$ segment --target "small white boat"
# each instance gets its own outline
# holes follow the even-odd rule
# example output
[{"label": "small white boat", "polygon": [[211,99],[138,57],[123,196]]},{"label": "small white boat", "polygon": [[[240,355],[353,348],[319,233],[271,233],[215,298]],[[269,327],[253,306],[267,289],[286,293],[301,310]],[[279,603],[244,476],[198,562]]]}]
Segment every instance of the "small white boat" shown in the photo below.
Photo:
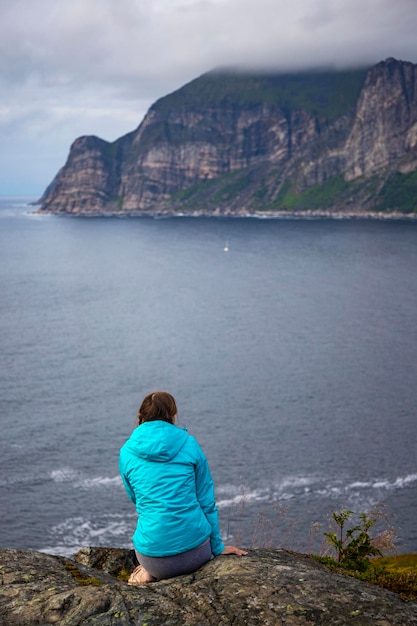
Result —
[{"label": "small white boat", "polygon": [[227,240],[226,242],[223,249],[225,251],[223,252],[228,252],[229,250],[229,246]]}]

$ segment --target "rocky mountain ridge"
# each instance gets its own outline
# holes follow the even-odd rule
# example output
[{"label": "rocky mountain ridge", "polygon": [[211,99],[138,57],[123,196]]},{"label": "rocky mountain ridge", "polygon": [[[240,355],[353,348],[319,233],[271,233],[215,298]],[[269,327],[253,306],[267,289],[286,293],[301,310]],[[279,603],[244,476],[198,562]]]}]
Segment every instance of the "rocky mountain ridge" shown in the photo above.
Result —
[{"label": "rocky mountain ridge", "polygon": [[9,626],[27,626],[57,624],[64,626],[98,625],[197,626],[224,624],[247,626],[284,624],[288,626],[332,626],[352,624],[356,626],[412,626],[417,624],[417,603],[403,601],[395,594],[356,579],[331,572],[312,558],[288,551],[267,549],[251,550],[246,557],[226,556],[216,557],[193,574],[138,587],[128,586],[124,579],[133,569],[133,551],[113,548],[82,548],[72,559],[24,550],[0,550],[0,623]]},{"label": "rocky mountain ridge", "polygon": [[67,162],[41,198],[41,212],[94,215],[99,214],[184,214],[233,215],[319,212],[361,215],[368,211],[417,215],[417,64],[388,59],[370,68],[337,72],[310,72],[282,75],[215,73],[206,74],[155,103],[137,129],[112,143],[93,136],[80,137],[72,145]]}]

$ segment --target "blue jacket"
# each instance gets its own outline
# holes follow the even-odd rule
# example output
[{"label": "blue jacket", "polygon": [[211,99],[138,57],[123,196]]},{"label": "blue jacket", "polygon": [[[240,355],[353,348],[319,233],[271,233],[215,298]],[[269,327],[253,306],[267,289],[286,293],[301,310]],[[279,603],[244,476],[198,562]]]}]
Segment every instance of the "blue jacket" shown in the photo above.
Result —
[{"label": "blue jacket", "polygon": [[135,503],[138,514],[138,522],[133,538],[135,549],[146,556],[166,556],[178,554],[196,547],[210,537],[212,553],[217,556],[225,549],[220,536],[217,510],[214,493],[214,486],[206,458],[197,441],[185,431],[174,425],[163,421],[158,420],[144,423],[136,428],[120,451],[119,464],[120,473],[129,498]]}]

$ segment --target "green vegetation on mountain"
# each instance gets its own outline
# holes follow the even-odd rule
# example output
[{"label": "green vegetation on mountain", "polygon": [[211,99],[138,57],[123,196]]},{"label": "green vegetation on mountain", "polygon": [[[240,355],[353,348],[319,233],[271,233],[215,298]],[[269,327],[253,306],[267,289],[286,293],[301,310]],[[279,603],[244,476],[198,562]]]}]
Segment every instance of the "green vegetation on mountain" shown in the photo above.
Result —
[{"label": "green vegetation on mountain", "polygon": [[391,211],[395,210],[407,213],[417,213],[417,171],[406,174],[398,172],[392,172],[388,177],[383,186],[379,196],[379,202],[376,208],[379,211]]},{"label": "green vegetation on mountain", "polygon": [[[377,175],[367,180],[363,178],[348,182],[340,175],[333,177],[322,183],[300,191],[287,179],[282,185],[279,177],[272,180],[259,176],[252,176],[253,172],[246,170],[240,170],[209,181],[205,181],[172,195],[172,199],[178,206],[180,212],[201,211],[209,208],[213,210],[217,205],[234,200],[240,196],[252,195],[252,210],[260,213],[275,211],[293,214],[306,211],[330,211],[334,205],[342,200],[346,206],[354,206],[358,197],[372,197],[380,189],[378,197],[381,202],[373,209],[381,213],[396,212],[407,214],[417,214],[417,171],[410,174],[392,173],[384,183]],[[274,198],[273,192],[280,189]]]},{"label": "green vegetation on mountain", "polygon": [[287,111],[298,108],[331,120],[344,114],[355,105],[366,78],[367,68],[341,71],[316,71],[287,74],[253,74],[230,72],[210,72],[194,80],[175,92],[159,100],[153,108],[160,112],[167,112],[184,107],[188,109],[197,110],[221,104],[241,107],[254,106],[266,104],[275,106]]},{"label": "green vegetation on mountain", "polygon": [[332,206],[336,200],[350,185],[345,181],[340,174],[326,181],[322,184],[311,187],[302,192],[298,193],[294,190],[290,182],[286,181],[282,187],[277,199],[274,204],[274,208],[291,211],[296,210],[325,210]]}]

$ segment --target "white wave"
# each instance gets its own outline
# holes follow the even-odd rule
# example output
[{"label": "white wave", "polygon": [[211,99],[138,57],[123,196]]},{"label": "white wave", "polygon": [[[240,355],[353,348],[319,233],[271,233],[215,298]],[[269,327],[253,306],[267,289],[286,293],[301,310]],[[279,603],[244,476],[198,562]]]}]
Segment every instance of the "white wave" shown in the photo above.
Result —
[{"label": "white wave", "polygon": [[271,485],[255,489],[242,485],[225,484],[216,489],[216,493],[225,496],[231,496],[220,498],[217,502],[218,508],[230,507],[238,505],[251,504],[264,501],[276,502],[280,500],[288,500],[300,495],[308,494],[312,492],[312,486],[320,480],[314,476],[304,476],[296,475],[294,476],[288,476],[273,482]]},{"label": "white wave", "polygon": [[[216,491],[218,496],[217,505],[219,509],[235,508],[239,510],[246,506],[255,506],[261,502],[276,503],[303,498],[315,498],[333,500],[335,506],[346,506],[356,511],[368,510],[380,501],[382,492],[413,487],[417,480],[417,472],[394,478],[371,478],[349,482],[337,477],[330,481],[327,477],[309,476],[287,476],[272,482],[268,485],[256,488],[229,483],[221,484]],[[98,517],[82,516],[68,518],[53,527],[48,534],[48,545],[41,548],[41,551],[66,556],[70,556],[84,546],[93,545],[116,545],[120,547],[131,548],[131,538],[136,525],[136,512],[124,513],[107,513]],[[51,472],[51,478],[58,483],[66,482],[89,489],[114,485],[119,483],[119,477],[85,477],[82,473],[68,467],[64,467]]]},{"label": "white wave", "polygon": [[346,488],[351,489],[355,489],[368,488],[372,486],[372,482],[366,481],[357,481],[352,483]]},{"label": "white wave", "polygon": [[118,547],[132,548],[132,544],[129,538],[133,533],[136,523],[136,514],[116,514],[103,515],[99,520],[80,516],[65,519],[60,523],[52,527],[50,534],[53,536],[49,538],[50,544],[39,549],[42,553],[43,552],[65,556],[71,556],[82,547],[87,546],[112,545],[116,543]]},{"label": "white wave", "polygon": [[285,478],[278,483],[279,488],[283,490],[288,488],[297,489],[301,487],[304,488],[309,487],[318,481],[317,477],[309,476],[291,476]]},{"label": "white wave", "polygon": [[373,489],[385,488],[389,488],[390,484],[391,484],[390,481],[386,480],[377,480],[371,485]]},{"label": "white wave", "polygon": [[403,478],[397,478],[394,484],[395,487],[397,487],[401,488],[412,483],[417,481],[417,473],[413,473],[415,474],[410,474],[406,476]]},{"label": "white wave", "polygon": [[77,488],[90,489],[98,487],[121,486],[122,482],[120,476],[118,475],[110,477],[106,476],[87,477],[82,473],[71,468],[64,467],[53,471],[49,474],[52,480],[57,483],[72,483],[73,487]]},{"label": "white wave", "polygon": [[243,484],[238,485],[231,483],[226,483],[218,486],[216,486],[216,494],[219,495],[235,495],[239,493],[241,493],[247,489]]},{"label": "white wave", "polygon": [[401,489],[412,484],[417,481],[417,473],[412,473],[414,474],[409,474],[403,477],[398,477],[394,480],[386,479],[377,479],[369,481],[358,481],[351,483],[345,487],[346,491],[362,489],[381,489],[388,490]]},{"label": "white wave", "polygon": [[254,490],[239,494],[238,494],[230,498],[225,498],[217,501],[217,508],[222,508],[240,505],[244,506],[246,503],[251,504],[255,502],[264,501],[270,499],[270,495],[268,490]]},{"label": "white wave", "polygon": [[74,470],[70,468],[62,468],[55,470],[51,471],[50,476],[53,481],[58,483],[69,482],[73,482],[78,479],[79,473]]},{"label": "white wave", "polygon": [[92,488],[96,487],[105,486],[122,485],[122,481],[120,476],[109,477],[97,476],[99,477],[89,478],[83,479],[81,486],[85,488]]},{"label": "white wave", "polygon": [[255,489],[253,488],[227,484],[220,487],[216,492],[226,497],[220,498],[217,503],[218,508],[231,507],[241,504],[253,504],[260,501],[266,501],[277,502],[296,498],[315,497],[335,499],[343,498],[350,502],[355,502],[359,499],[374,503],[378,501],[378,491],[383,491],[401,489],[411,486],[417,481],[417,474],[412,473],[402,477],[398,477],[394,479],[371,479],[348,482],[340,478],[335,478],[332,482],[324,477],[314,476],[288,476],[275,481],[267,486]]}]

